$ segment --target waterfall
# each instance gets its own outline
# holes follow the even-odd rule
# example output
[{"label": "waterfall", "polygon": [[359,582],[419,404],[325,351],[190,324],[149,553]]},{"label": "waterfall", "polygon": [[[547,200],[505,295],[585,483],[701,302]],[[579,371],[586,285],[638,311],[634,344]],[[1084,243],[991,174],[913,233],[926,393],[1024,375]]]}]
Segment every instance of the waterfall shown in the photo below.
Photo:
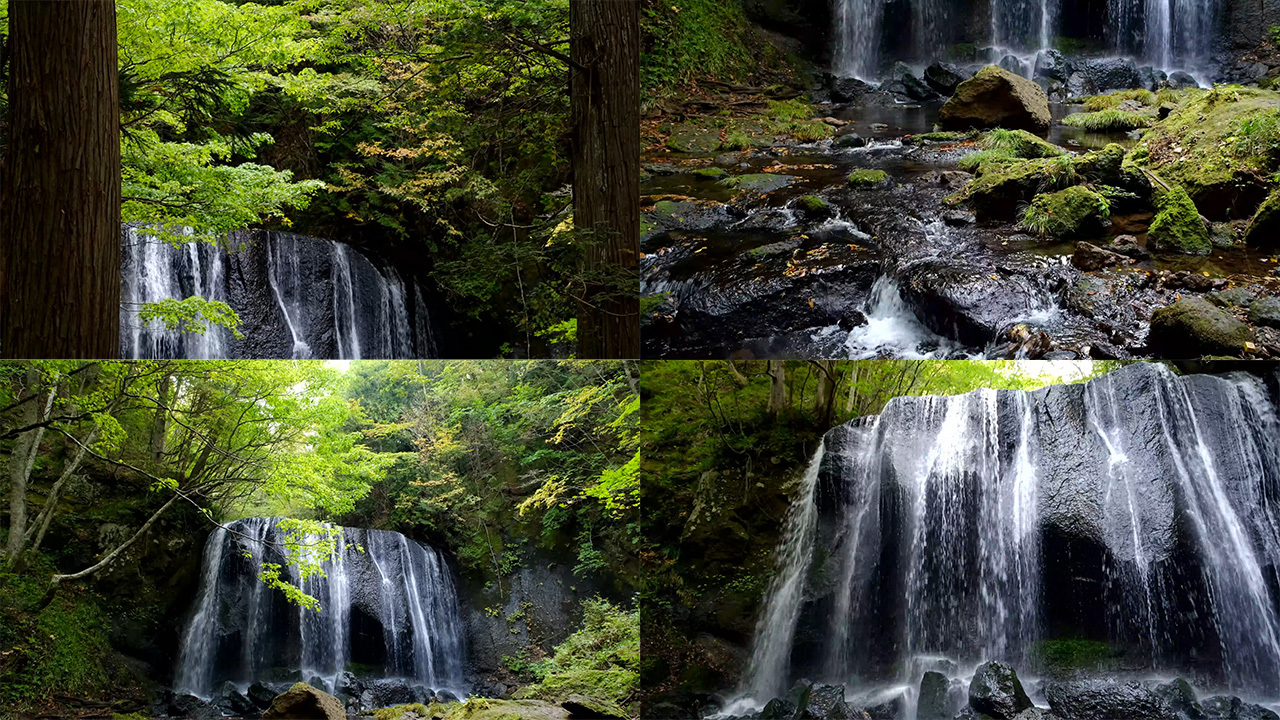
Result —
[{"label": "waterfall", "polygon": [[1161,365],[1135,364],[1086,383],[1051,387],[1031,392],[984,390],[948,397],[902,397],[891,400],[880,414],[835,428],[824,439],[825,457],[811,463],[780,540],[778,574],[765,597],[739,705],[755,707],[782,692],[797,675],[860,686],[913,685],[930,665],[963,669],[993,658],[1035,671],[1040,641],[1083,638],[1106,642],[1149,675],[1189,672],[1230,690],[1274,697],[1280,693],[1280,411],[1262,379],[1254,376],[1178,376]]},{"label": "waterfall", "polygon": [[836,5],[836,71],[843,76],[855,77],[868,81],[874,80],[879,72],[879,47],[884,0],[841,0]]},{"label": "waterfall", "polygon": [[193,241],[176,246],[166,241],[144,233],[134,226],[125,226],[122,263],[124,278],[121,316],[122,340],[127,345],[123,357],[130,359],[184,357],[192,359],[215,359],[227,356],[230,333],[223,327],[210,327],[204,335],[168,330],[159,319],[144,324],[136,315],[144,303],[155,303],[170,298],[180,299],[196,295],[212,300],[228,302],[225,253],[212,243]]},{"label": "waterfall", "polygon": [[743,685],[744,695],[761,703],[786,691],[792,640],[803,597],[805,576],[812,556],[814,530],[817,516],[814,499],[818,476],[825,450],[824,442],[814,454],[801,479],[796,498],[787,514],[782,543],[776,557],[778,571],[768,589],[763,612],[758,620],[752,653]]},{"label": "waterfall", "polygon": [[[136,227],[125,227],[121,352],[124,357],[213,359],[226,358],[412,358],[433,356],[437,349],[421,284],[405,280],[395,268],[379,267],[349,244],[276,232],[234,233],[225,247],[198,242],[173,245],[150,236]],[[244,340],[237,340],[225,328],[211,327],[205,335],[166,330],[158,320],[145,325],[136,318],[142,304],[196,296],[228,303],[241,319]]]},{"label": "waterfall", "polygon": [[266,680],[317,678],[327,692],[339,692],[342,673],[354,665],[375,676],[401,678],[420,688],[462,691],[463,638],[457,598],[451,574],[440,553],[395,532],[344,528],[338,537],[335,557],[322,559],[323,575],[301,580],[295,567],[285,570],[285,578],[319,601],[318,611],[289,604],[278,591],[266,587],[257,577],[263,561],[284,566],[283,534],[277,528],[278,518],[250,518],[235,521],[211,534],[205,548],[201,582],[193,616],[183,638],[174,688],[207,699],[227,680],[240,687]]}]

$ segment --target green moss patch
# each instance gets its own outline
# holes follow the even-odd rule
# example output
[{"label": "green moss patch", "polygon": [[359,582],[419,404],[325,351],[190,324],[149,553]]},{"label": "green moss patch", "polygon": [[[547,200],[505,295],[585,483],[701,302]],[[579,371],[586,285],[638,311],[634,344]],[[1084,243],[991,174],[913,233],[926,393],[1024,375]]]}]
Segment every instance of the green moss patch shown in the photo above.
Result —
[{"label": "green moss patch", "polygon": [[816,120],[809,121],[793,122],[790,126],[788,131],[791,137],[802,142],[815,142],[829,137],[833,134],[834,130],[831,126],[823,122]]},{"label": "green moss patch", "polygon": [[1148,114],[1117,109],[1109,109],[1095,112],[1078,113],[1066,116],[1062,121],[1063,125],[1082,128],[1094,132],[1119,132],[1149,127],[1155,119]]},{"label": "green moss patch", "polygon": [[1266,249],[1280,248],[1280,190],[1276,190],[1271,193],[1252,218],[1245,234],[1245,243]]},{"label": "green moss patch", "polygon": [[1160,252],[1190,255],[1208,255],[1212,248],[1208,231],[1189,195],[1180,187],[1173,187],[1172,190],[1159,193],[1156,199],[1157,212],[1148,230],[1148,247]]},{"label": "green moss patch", "polygon": [[1073,186],[1060,191],[1038,195],[1023,214],[1019,226],[1028,231],[1044,237],[1069,238],[1094,237],[1104,232],[1109,225],[1110,215],[1109,204],[1099,194],[1083,186]]},{"label": "green moss patch", "polygon": [[719,185],[736,190],[758,192],[771,192],[788,186],[794,182],[794,176],[771,173],[756,173],[729,177],[719,181]]},{"label": "green moss patch", "polygon": [[881,184],[888,180],[888,175],[884,170],[866,169],[859,169],[853,171],[848,177],[847,181],[849,186],[857,188],[870,188]]},{"label": "green moss patch", "polygon": [[1151,91],[1143,89],[1132,89],[1119,92],[1095,95],[1081,99],[1086,112],[1095,112],[1115,108],[1119,106],[1126,101],[1133,101],[1144,106],[1150,106],[1157,103],[1157,95]]},{"label": "green moss patch", "polygon": [[672,130],[666,142],[666,148],[677,152],[693,154],[702,154],[714,152],[721,147],[721,141],[717,130],[691,125],[681,125]]},{"label": "green moss patch", "polygon": [[702,179],[706,179],[717,180],[728,176],[728,172],[722,168],[714,167],[709,168],[701,168],[693,171],[693,175]]},{"label": "green moss patch", "polygon": [[986,150],[1003,151],[1014,157],[1028,159],[1056,157],[1066,155],[1067,151],[1025,130],[993,129],[982,135],[977,144]]},{"label": "green moss patch", "polygon": [[1020,207],[1031,202],[1036,195],[1047,192],[1053,192],[1077,184],[1081,179],[1070,156],[1062,156],[995,164],[989,163],[983,165],[981,174],[961,191],[946,200],[951,204],[963,203],[970,206],[980,218],[1013,219]]},{"label": "green moss patch", "polygon": [[1034,654],[1037,662],[1046,673],[1055,677],[1068,677],[1084,672],[1105,670],[1113,664],[1117,654],[1109,644],[1101,641],[1081,639],[1054,639],[1037,643]]}]

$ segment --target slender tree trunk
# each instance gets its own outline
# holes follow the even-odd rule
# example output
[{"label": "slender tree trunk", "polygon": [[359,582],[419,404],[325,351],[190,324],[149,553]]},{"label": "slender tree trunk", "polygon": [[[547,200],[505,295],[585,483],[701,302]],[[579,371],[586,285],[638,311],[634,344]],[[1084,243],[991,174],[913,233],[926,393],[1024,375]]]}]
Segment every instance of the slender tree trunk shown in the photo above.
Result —
[{"label": "slender tree trunk", "polygon": [[769,414],[776,418],[787,405],[786,371],[784,361],[771,359],[768,363],[768,372],[771,378],[771,385],[769,405]]},{"label": "slender tree trunk", "polygon": [[571,113],[574,136],[572,151],[574,224],[585,236],[584,276],[586,285],[578,307],[579,358],[639,358],[639,177],[640,153],[639,120],[640,0],[570,0],[572,66],[570,70]]},{"label": "slender tree trunk", "polygon": [[10,39],[9,142],[0,200],[0,356],[12,358],[103,358],[119,356],[121,182],[116,18],[114,0],[11,0],[9,7]]},{"label": "slender tree trunk", "polygon": [[150,442],[152,461],[158,463],[163,460],[167,430],[168,411],[171,377],[166,372],[159,380],[157,390],[158,407],[155,412]]},{"label": "slender tree trunk", "polygon": [[[8,464],[9,496],[9,534],[6,549],[6,564],[11,567],[17,563],[23,551],[27,526],[27,484],[43,431],[42,427],[22,432],[13,444]],[[33,425],[39,421],[42,404],[39,394],[21,405],[21,427]],[[28,365],[22,394],[36,388],[40,379],[39,369]]]},{"label": "slender tree trunk", "polygon": [[828,360],[815,361],[818,368],[816,399],[816,409],[824,426],[829,420],[836,392],[837,379],[835,361]]}]

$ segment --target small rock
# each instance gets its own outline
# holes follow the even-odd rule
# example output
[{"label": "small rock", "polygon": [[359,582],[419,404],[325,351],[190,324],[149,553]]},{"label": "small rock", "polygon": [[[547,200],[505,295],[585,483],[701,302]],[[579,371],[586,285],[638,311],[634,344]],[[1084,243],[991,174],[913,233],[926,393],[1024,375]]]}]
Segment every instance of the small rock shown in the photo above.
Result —
[{"label": "small rock", "polygon": [[1087,242],[1080,242],[1071,257],[1072,264],[1078,269],[1085,271],[1096,271],[1106,267],[1127,264],[1133,262],[1130,258],[1120,254],[1106,250]]},{"label": "small rock", "polygon": [[859,148],[867,145],[867,141],[856,133],[851,132],[836,136],[834,142],[834,146],[838,148]]},{"label": "small rock", "polygon": [[1138,260],[1150,259],[1150,253],[1138,244],[1136,237],[1131,235],[1121,235],[1112,240],[1106,247],[1107,250]]},{"label": "small rock", "polygon": [[947,225],[954,226],[962,226],[971,225],[976,222],[976,217],[972,212],[961,210],[950,210],[943,213],[942,219]]}]

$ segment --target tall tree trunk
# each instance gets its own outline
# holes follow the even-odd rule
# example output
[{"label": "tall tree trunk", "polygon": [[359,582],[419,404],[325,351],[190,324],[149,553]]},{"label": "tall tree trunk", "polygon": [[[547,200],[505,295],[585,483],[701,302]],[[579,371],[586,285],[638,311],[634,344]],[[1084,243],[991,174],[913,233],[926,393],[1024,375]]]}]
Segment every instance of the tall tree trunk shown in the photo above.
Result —
[{"label": "tall tree trunk", "polygon": [[9,11],[11,54],[9,97],[10,136],[0,197],[0,356],[12,358],[102,358],[118,356],[121,245],[120,232],[121,179],[116,14],[113,0],[10,0]]},{"label": "tall tree trunk", "polygon": [[[9,506],[9,533],[6,549],[6,564],[11,568],[18,562],[24,550],[27,525],[27,485],[44,427],[21,432],[12,446],[8,464]],[[41,420],[41,410],[44,401],[37,392],[35,397],[21,404],[20,428],[34,425]],[[29,364],[25,377],[24,386],[17,395],[36,390],[40,380],[40,371],[34,366]]]},{"label": "tall tree trunk", "polygon": [[776,418],[787,405],[786,371],[784,361],[771,359],[768,363],[768,372],[771,378],[771,384],[769,404],[769,414]]},{"label": "tall tree trunk", "polygon": [[822,422],[824,427],[829,420],[836,392],[837,380],[835,361],[831,360],[820,360],[815,362],[819,370],[817,381],[817,391],[815,408]]},{"label": "tall tree trunk", "polygon": [[639,294],[638,271],[639,248],[640,96],[640,0],[570,0],[572,66],[570,70],[571,113],[574,136],[572,147],[574,224],[585,236],[584,274],[586,285],[579,303],[578,322],[579,358],[639,358]]},{"label": "tall tree trunk", "polygon": [[159,380],[157,390],[157,397],[158,405],[155,412],[150,442],[152,461],[158,463],[162,461],[164,455],[167,432],[167,423],[169,411],[171,376],[167,372]]}]

